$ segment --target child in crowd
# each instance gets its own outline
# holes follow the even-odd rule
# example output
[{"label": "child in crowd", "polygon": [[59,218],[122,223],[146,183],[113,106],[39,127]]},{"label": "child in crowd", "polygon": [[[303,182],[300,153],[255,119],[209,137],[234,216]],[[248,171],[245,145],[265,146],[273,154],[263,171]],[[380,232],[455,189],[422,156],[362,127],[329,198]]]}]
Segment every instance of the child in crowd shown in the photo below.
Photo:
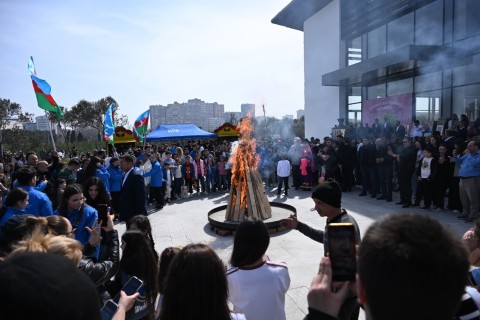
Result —
[{"label": "child in crowd", "polygon": [[289,160],[287,158],[286,154],[282,154],[281,159],[277,164],[278,185],[277,190],[277,195],[280,196],[282,188],[282,184],[284,185],[285,191],[285,196],[288,196],[288,192],[289,186],[288,182],[290,174],[290,170],[291,168]]},{"label": "child in crowd", "polygon": [[434,181],[436,177],[437,171],[437,162],[433,160],[431,147],[428,146],[423,150],[424,156],[418,168],[417,167],[418,185],[416,199],[414,206],[419,206],[423,197],[424,200],[424,207],[421,208],[429,211],[432,202],[434,191]]},{"label": "child in crowd", "polygon": [[219,160],[217,163],[218,181],[218,190],[226,191],[227,190],[227,180],[226,163],[226,159],[224,155],[220,155]]}]

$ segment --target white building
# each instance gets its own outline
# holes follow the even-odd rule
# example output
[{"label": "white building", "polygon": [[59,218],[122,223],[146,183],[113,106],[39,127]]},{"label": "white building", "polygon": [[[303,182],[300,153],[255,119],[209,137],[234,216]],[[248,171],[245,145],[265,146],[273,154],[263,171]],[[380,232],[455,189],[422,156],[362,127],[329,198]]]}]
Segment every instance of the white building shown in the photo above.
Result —
[{"label": "white building", "polygon": [[465,114],[471,120],[480,118],[480,25],[478,17],[480,1],[462,0],[371,0],[367,1],[353,0],[293,0],[272,19],[273,23],[304,32],[305,108],[305,136],[321,137],[328,135],[337,118],[346,120],[346,125],[371,124],[377,119],[386,119],[392,123],[399,120],[402,125],[411,125],[413,120],[419,120],[434,128],[449,118],[452,113]]},{"label": "white building", "polygon": [[340,56],[339,52],[340,42],[340,33],[336,31],[340,29],[340,0],[301,1],[293,0],[276,16],[271,22],[302,31],[304,36],[305,110],[305,137],[323,137],[331,134],[331,129],[337,122],[340,112],[339,87],[322,85],[322,75],[338,69],[340,64]]},{"label": "white building", "polygon": [[56,126],[48,122],[48,120],[47,116],[39,116],[35,118],[36,120],[37,130],[40,131],[49,131],[49,129],[53,130],[54,133],[56,133]]},{"label": "white building", "polygon": [[166,106],[158,105],[154,105],[150,106],[150,120],[152,131],[160,124],[181,124],[192,123],[196,125],[200,128],[207,131],[212,131],[219,126],[212,127],[214,123],[218,123],[221,120],[210,120],[213,119],[224,119],[224,105],[216,102],[212,103],[207,103],[199,99],[191,99],[184,103],[175,102]]},{"label": "white building", "polygon": [[294,116],[292,115],[287,115],[289,114],[285,115],[282,117],[282,120],[288,119],[289,120],[293,120],[294,118]]},{"label": "white building", "polygon": [[37,124],[34,122],[26,122],[28,123],[23,123],[23,129],[27,131],[36,131],[37,129]]}]

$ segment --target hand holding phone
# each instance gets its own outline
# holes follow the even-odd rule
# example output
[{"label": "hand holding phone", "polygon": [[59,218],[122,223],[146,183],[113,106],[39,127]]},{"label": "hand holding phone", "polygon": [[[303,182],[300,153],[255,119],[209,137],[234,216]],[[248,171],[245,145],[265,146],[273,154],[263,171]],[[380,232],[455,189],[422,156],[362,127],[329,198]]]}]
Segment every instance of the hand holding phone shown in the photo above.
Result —
[{"label": "hand holding phone", "polygon": [[101,227],[105,227],[107,226],[108,218],[107,214],[108,214],[110,208],[109,208],[107,204],[98,204],[97,206],[98,216],[98,220],[101,221]]},{"label": "hand holding phone", "polygon": [[[123,287],[121,290],[122,291],[128,296],[130,296],[137,292],[141,287],[143,285],[143,281],[136,277],[137,276],[132,276],[128,281]],[[115,296],[114,300],[117,304],[119,302],[120,298],[120,293],[119,293]]]},{"label": "hand holding phone", "polygon": [[328,240],[328,255],[330,259],[332,268],[332,277],[333,281],[354,281],[356,276],[357,263],[356,250],[356,233],[354,225],[351,223],[332,223],[327,226]]}]

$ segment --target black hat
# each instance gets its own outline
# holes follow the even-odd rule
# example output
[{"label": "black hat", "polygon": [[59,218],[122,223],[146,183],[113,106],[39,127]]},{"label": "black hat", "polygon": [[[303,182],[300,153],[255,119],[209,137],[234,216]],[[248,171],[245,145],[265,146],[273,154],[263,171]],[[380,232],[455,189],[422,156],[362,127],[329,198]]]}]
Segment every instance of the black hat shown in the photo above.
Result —
[{"label": "black hat", "polygon": [[337,208],[341,208],[341,203],[342,191],[340,186],[338,182],[330,179],[320,184],[312,191],[312,198],[317,199],[333,207]]},{"label": "black hat", "polygon": [[2,319],[43,319],[100,320],[100,301],[95,286],[88,276],[78,269],[72,261],[63,256],[51,254],[27,252],[15,255],[0,263],[0,282],[2,286],[0,293],[0,308],[2,312]]}]

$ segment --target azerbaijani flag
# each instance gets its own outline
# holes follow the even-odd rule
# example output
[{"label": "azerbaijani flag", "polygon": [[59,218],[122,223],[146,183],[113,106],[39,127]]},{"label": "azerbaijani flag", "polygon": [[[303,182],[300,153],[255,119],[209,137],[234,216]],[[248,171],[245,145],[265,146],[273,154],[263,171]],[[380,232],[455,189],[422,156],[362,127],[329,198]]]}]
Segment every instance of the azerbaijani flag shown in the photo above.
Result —
[{"label": "azerbaijani flag", "polygon": [[134,124],[133,131],[135,139],[138,142],[143,142],[143,139],[146,133],[148,128],[149,114],[149,110],[148,110],[144,112],[136,119],[136,120]]},{"label": "azerbaijani flag", "polygon": [[115,131],[114,118],[114,109],[115,105],[116,104],[112,103],[107,110],[106,115],[105,113],[104,128],[104,138],[107,143],[114,145],[114,135]]},{"label": "azerbaijani flag", "polygon": [[42,109],[56,113],[57,118],[59,119],[63,118],[63,113],[61,109],[54,100],[50,93],[51,89],[50,85],[44,80],[37,77],[37,73],[33,61],[33,57],[30,57],[28,65],[29,72],[31,77],[34,90],[37,100],[38,106]]}]

